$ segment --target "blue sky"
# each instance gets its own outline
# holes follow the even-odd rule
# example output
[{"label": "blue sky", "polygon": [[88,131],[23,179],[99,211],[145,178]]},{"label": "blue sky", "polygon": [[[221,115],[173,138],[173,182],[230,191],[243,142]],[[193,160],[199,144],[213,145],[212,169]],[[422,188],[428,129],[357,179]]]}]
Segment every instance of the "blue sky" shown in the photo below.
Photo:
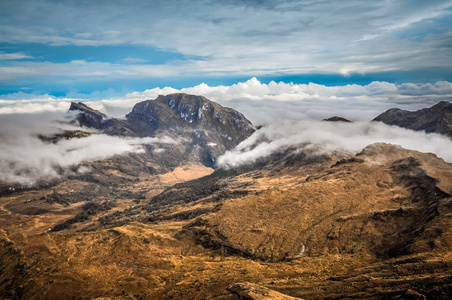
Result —
[{"label": "blue sky", "polygon": [[452,81],[452,1],[359,1],[355,0],[341,1],[233,1],[185,1],[179,0],[157,1],[110,1],[2,0],[0,4],[0,96],[19,92],[35,95],[44,94],[88,98],[110,98],[157,87],[170,86],[179,89],[205,83],[209,85],[229,85],[255,77],[265,84],[273,80],[298,83],[312,82],[325,85],[368,84],[374,81],[428,83],[439,81]]}]

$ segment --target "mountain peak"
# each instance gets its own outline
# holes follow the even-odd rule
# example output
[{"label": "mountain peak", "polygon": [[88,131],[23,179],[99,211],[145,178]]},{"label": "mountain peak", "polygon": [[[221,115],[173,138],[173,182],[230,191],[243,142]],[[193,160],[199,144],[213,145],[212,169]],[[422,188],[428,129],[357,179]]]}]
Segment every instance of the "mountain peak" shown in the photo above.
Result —
[{"label": "mountain peak", "polygon": [[[179,133],[189,128],[192,130],[196,129],[200,130],[203,129],[218,132],[222,131],[225,138],[236,144],[255,131],[253,125],[240,113],[230,108],[225,107],[202,96],[179,93],[160,96],[153,100],[147,100],[136,104],[130,113],[126,116],[128,120],[137,125],[137,130],[143,129],[147,132],[152,132],[156,134],[161,131],[170,131]],[[146,132],[140,132],[141,136]]]},{"label": "mountain peak", "polygon": [[180,93],[175,94],[161,95],[153,100],[147,100],[137,103],[127,115],[125,120],[110,118],[100,112],[92,109],[82,103],[72,103],[70,110],[81,112],[77,117],[78,122],[84,126],[98,129],[107,134],[121,136],[159,137],[165,136],[180,140],[184,140],[177,151],[180,155],[180,159],[187,159],[200,162],[209,167],[215,166],[216,158],[233,148],[252,134],[256,130],[248,119],[242,114],[231,108],[225,107],[202,96]]},{"label": "mountain peak", "polygon": [[350,123],[351,121],[345,118],[337,116],[335,116],[328,118],[323,120],[323,121],[334,122],[343,122]]}]

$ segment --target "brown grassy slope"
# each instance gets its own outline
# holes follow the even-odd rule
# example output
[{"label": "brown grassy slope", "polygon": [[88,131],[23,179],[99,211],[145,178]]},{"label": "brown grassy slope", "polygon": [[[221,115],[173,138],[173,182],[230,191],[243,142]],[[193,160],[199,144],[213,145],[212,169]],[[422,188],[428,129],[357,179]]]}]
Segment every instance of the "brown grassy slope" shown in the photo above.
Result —
[{"label": "brown grassy slope", "polygon": [[[171,174],[120,184],[117,189],[127,191],[142,190],[146,195],[135,208],[136,215],[119,214],[123,223],[109,225],[110,229],[100,229],[95,216],[87,223],[97,223],[95,231],[81,232],[88,225],[84,223],[58,232],[33,232],[33,228],[44,228],[56,222],[46,218],[50,212],[35,216],[26,215],[8,209],[16,198],[0,199],[10,204],[3,206],[0,217],[9,224],[1,233],[0,296],[9,299],[89,299],[100,297],[111,299],[233,299],[226,288],[236,282],[252,282],[289,295],[306,299],[357,299],[406,298],[408,288],[436,299],[449,299],[452,294],[451,216],[452,202],[449,196],[451,166],[433,156],[386,145],[375,145],[367,148],[359,157],[343,155],[328,159],[307,160],[303,163],[282,160],[269,166],[219,178],[209,176],[193,183],[187,182],[168,189],[162,184],[171,178],[188,179],[177,170]],[[118,201],[117,211],[128,211],[122,201]],[[198,215],[182,213],[207,208]],[[213,189],[198,189],[211,184],[217,184]],[[124,199],[127,206],[132,205],[134,199]],[[77,204],[60,207],[65,210]],[[56,189],[62,193],[67,186]],[[201,171],[193,168],[193,175]],[[11,218],[22,221],[16,224]]]},{"label": "brown grassy slope", "polygon": [[[216,212],[202,217],[186,227],[182,235],[193,239],[206,246],[215,248],[224,247],[233,253],[264,260],[277,261],[291,259],[300,255],[318,256],[324,254],[347,253],[363,253],[384,258],[394,257],[404,254],[438,250],[443,246],[448,252],[452,244],[447,240],[450,235],[450,196],[446,191],[450,191],[451,166],[430,155],[405,150],[391,158],[392,152],[398,151],[395,146],[385,145],[375,145],[368,148],[359,156],[360,160],[342,163],[325,169],[306,178],[279,177],[268,184],[268,179],[264,178],[256,181],[262,188],[255,188],[255,192],[238,199],[226,199]],[[390,153],[387,158],[375,161],[373,156],[375,148],[386,148],[380,154]],[[438,179],[432,178],[427,174],[437,175]]]}]

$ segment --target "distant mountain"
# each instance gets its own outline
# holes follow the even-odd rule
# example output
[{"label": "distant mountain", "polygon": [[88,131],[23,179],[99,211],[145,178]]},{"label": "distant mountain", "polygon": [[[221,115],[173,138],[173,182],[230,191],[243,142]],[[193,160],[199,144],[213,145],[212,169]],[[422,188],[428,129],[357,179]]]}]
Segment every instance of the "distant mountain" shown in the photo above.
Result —
[{"label": "distant mountain", "polygon": [[99,129],[103,129],[104,125],[104,120],[106,120],[107,116],[100,112],[89,107],[81,102],[76,103],[72,101],[69,111],[76,111],[81,112],[77,115],[76,119],[81,125],[92,128]]},{"label": "distant mountain", "polygon": [[204,97],[180,93],[160,96],[153,100],[147,100],[136,104],[124,120],[111,118],[100,112],[92,109],[82,103],[71,103],[70,111],[79,111],[76,120],[80,125],[97,129],[107,134],[112,135],[135,137],[161,137],[166,136],[181,141],[177,149],[170,149],[179,153],[178,157],[193,161],[199,161],[207,166],[213,167],[218,156],[233,148],[252,134],[255,130],[251,122],[244,117],[244,115],[230,108],[224,107],[217,103],[211,101]]},{"label": "distant mountain", "polygon": [[452,137],[452,104],[446,101],[442,101],[429,108],[425,108],[414,112],[393,108],[388,110],[377,117],[372,121],[379,121],[389,125],[395,125],[401,127],[418,131],[424,131],[428,133],[439,133],[447,136]]},{"label": "distant mountain", "polygon": [[337,116],[335,116],[328,118],[323,120],[323,121],[336,122],[345,122],[350,123],[351,121],[345,118]]},{"label": "distant mountain", "polygon": [[106,115],[98,111],[93,109],[86,105],[80,102],[76,103],[72,101],[69,111],[79,112],[78,113],[75,119],[72,123],[77,123],[82,126],[99,130],[107,134],[112,135],[128,136],[133,137],[138,137],[138,135],[128,128],[129,126],[128,122],[124,120],[114,118],[110,118]]}]

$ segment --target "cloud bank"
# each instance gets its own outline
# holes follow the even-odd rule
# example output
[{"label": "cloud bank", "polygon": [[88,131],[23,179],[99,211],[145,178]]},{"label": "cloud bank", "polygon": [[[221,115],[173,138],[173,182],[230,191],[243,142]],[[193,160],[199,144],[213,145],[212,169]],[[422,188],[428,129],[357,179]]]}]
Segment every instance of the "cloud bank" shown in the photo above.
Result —
[{"label": "cloud bank", "polygon": [[423,152],[434,153],[448,162],[452,162],[452,140],[439,134],[428,134],[405,129],[376,122],[367,123],[349,123],[306,121],[286,122],[267,126],[257,131],[249,138],[241,143],[234,150],[229,151],[219,158],[217,163],[219,167],[229,168],[247,164],[252,164],[258,160],[293,146],[298,146],[307,143],[319,151],[331,152],[337,150],[343,150],[356,153],[371,144],[381,142],[399,145],[404,148]]},{"label": "cloud bank", "polygon": [[65,115],[58,113],[40,113],[42,114],[25,115],[17,114],[0,117],[0,182],[17,182],[25,184],[31,184],[42,177],[60,177],[61,171],[85,161],[93,161],[105,159],[116,155],[128,153],[140,153],[145,152],[141,144],[158,143],[175,143],[175,141],[168,138],[138,138],[130,139],[109,136],[101,134],[94,134],[85,138],[74,138],[69,140],[63,139],[54,144],[42,141],[37,135],[42,134],[49,135],[59,133],[64,129],[68,130],[80,128],[52,122],[56,119],[64,119]]},{"label": "cloud bank", "polygon": [[[439,101],[452,99],[452,83],[441,81],[431,84],[373,82],[367,85],[358,85],[328,86],[311,83],[307,84],[296,84],[280,82],[261,83],[255,77],[249,80],[228,86],[211,86],[203,84],[188,88],[178,89],[169,87],[149,89],[142,92],[133,92],[118,98],[93,100],[72,98],[59,98],[47,95],[38,96],[21,92],[9,95],[0,101],[0,181],[32,181],[41,175],[56,176],[59,169],[85,161],[103,159],[118,154],[143,151],[139,144],[157,142],[172,142],[167,140],[154,140],[150,138],[143,140],[133,140],[101,135],[84,139],[63,140],[55,144],[44,143],[35,136],[40,133],[58,133],[64,125],[52,123],[56,119],[64,119],[71,101],[82,101],[91,107],[114,117],[123,117],[138,102],[148,99],[153,99],[160,95],[180,92],[201,95],[244,113],[256,125],[265,125],[263,129],[241,144],[237,150],[225,154],[219,161],[219,165],[232,166],[257,159],[289,146],[307,142],[319,145],[328,150],[341,149],[356,152],[368,145],[377,142],[386,142],[400,145],[405,148],[434,153],[451,162],[452,158],[447,149],[452,149],[450,140],[441,136],[426,134],[388,126],[381,124],[366,123],[387,109],[394,107],[413,110],[433,105]],[[359,122],[352,124],[344,124],[316,122],[335,115],[341,116]],[[266,142],[256,145],[256,141],[265,138]]]},{"label": "cloud bank", "polygon": [[[340,86],[327,86],[313,83],[305,84],[298,84],[279,82],[261,83],[256,78],[252,78],[247,81],[227,86],[210,86],[206,84],[202,84],[192,87],[180,89],[169,87],[148,89],[142,92],[132,92],[118,98],[91,100],[80,98],[59,98],[47,95],[38,96],[21,92],[4,96],[0,102],[0,115],[12,113],[32,113],[48,111],[57,111],[62,112],[68,109],[71,101],[80,101],[111,116],[122,117],[138,102],[149,99],[153,99],[160,95],[164,95],[178,92],[201,95],[242,112],[256,125],[267,124],[274,121],[293,120],[317,120],[338,115],[357,121],[367,121],[372,119],[382,112],[393,107],[414,110],[433,105],[439,101],[452,99],[452,82],[440,81],[433,84],[427,83],[423,84],[407,83],[398,84],[375,81],[367,85],[352,84]],[[103,95],[101,92],[95,95]]]}]

